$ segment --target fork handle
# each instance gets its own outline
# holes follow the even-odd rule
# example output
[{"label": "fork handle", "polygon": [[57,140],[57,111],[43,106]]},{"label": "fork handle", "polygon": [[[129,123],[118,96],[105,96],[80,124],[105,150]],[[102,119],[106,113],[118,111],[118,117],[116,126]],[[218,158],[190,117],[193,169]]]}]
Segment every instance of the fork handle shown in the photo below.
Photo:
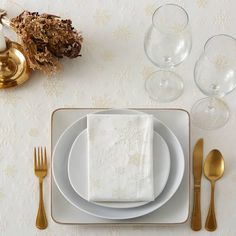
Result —
[{"label": "fork handle", "polygon": [[43,179],[40,178],[39,181],[39,205],[36,221],[36,227],[40,229],[44,229],[47,228],[48,224],[46,215],[44,206],[43,195]]}]

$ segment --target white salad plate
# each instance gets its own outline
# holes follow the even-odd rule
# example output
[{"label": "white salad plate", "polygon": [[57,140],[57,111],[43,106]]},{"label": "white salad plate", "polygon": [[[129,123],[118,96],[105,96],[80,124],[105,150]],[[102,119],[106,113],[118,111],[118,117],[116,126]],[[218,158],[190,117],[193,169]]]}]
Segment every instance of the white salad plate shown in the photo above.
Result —
[{"label": "white salad plate", "polygon": [[[69,157],[68,164],[68,173],[70,182],[75,191],[83,198],[86,200],[88,199],[88,148],[87,129],[84,129],[78,136],[75,140],[72,146]],[[155,198],[161,193],[165,186],[167,182],[170,170],[170,155],[168,147],[166,143],[162,137],[156,132],[154,132],[153,139],[153,164],[154,186],[154,194]],[[94,202],[94,204],[108,207],[119,208],[129,208],[141,206],[146,204],[149,202],[143,202]]]},{"label": "white salad plate", "polygon": [[[185,166],[185,161],[182,148],[178,140],[172,131],[156,118],[154,118],[154,129],[166,142],[170,152],[171,164],[169,177],[165,187],[160,195],[153,201],[142,206],[131,208],[124,208],[120,209],[101,206],[87,201],[77,194],[70,183],[68,175],[68,159],[71,147],[78,134],[82,132],[87,126],[87,119],[86,116],[76,121],[63,132],[55,146],[52,159],[52,172],[55,183],[63,196],[75,207],[91,215],[102,218],[109,219],[129,219],[143,216],[156,210],[165,204],[174,194],[177,190],[182,180]],[[139,111],[120,109],[112,109],[98,112],[104,114],[136,114],[140,113]]]}]

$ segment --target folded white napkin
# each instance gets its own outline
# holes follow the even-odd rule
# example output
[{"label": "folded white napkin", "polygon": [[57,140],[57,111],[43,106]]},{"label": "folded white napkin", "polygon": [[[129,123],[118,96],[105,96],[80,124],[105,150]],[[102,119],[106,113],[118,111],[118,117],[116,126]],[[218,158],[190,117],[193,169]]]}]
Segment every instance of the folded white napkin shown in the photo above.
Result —
[{"label": "folded white napkin", "polygon": [[89,155],[88,166],[88,201],[111,201],[115,202],[124,201],[150,201],[154,200],[153,178],[153,115],[121,115],[91,114],[87,116],[88,140],[88,151]]}]

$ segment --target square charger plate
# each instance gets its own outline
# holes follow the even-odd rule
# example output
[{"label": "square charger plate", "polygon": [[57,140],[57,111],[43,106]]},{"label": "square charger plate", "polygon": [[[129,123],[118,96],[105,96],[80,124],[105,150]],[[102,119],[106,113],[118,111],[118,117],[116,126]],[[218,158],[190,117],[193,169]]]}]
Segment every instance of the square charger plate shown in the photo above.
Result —
[{"label": "square charger plate", "polygon": [[[151,213],[134,219],[118,220],[112,220],[99,218],[88,214],[78,209],[69,203],[62,195],[57,187],[51,173],[51,217],[56,223],[63,224],[79,224],[83,225],[90,224],[105,224],[109,225],[126,224],[143,225],[147,224],[148,225],[152,224],[157,225],[179,224],[187,222],[189,214],[190,183],[190,162],[189,158],[190,146],[190,119],[187,111],[180,109],[134,109],[130,108],[130,109],[139,111],[154,115],[158,119],[171,129],[178,139],[183,149],[185,161],[185,169],[183,179],[178,189],[169,201],[160,208]],[[94,109],[84,108],[62,108],[54,111],[51,118],[51,152],[52,154],[56,143],[63,131],[74,122],[80,118],[87,115],[87,114],[96,112],[107,109],[98,108]]]}]

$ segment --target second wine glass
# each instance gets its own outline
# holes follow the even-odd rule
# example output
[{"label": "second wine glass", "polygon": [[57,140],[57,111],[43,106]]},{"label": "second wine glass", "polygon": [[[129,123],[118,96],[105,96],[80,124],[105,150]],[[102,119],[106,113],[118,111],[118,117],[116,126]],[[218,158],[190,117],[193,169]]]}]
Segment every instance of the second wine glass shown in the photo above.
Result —
[{"label": "second wine glass", "polygon": [[162,69],[150,75],[146,82],[146,89],[150,97],[161,102],[166,102],[174,100],[182,94],[183,90],[183,83],[181,77],[177,74],[169,70],[184,61],[189,54],[191,49],[191,34],[189,28],[189,18],[187,12],[180,6],[173,4],[167,4],[159,7],[154,13],[152,19],[152,24],[146,34],[144,43],[145,53],[152,63]]},{"label": "second wine glass", "polygon": [[215,129],[221,127],[226,124],[229,118],[230,112],[228,107],[222,99],[225,95],[231,92],[236,86],[236,40],[232,37],[228,35],[223,34],[219,35],[216,35],[212,37],[206,42],[203,53],[202,53],[195,66],[194,75],[195,82],[198,87],[204,94],[208,96],[207,98],[204,98],[196,102],[193,106],[191,112],[191,116],[194,124],[200,128],[210,130]]}]

